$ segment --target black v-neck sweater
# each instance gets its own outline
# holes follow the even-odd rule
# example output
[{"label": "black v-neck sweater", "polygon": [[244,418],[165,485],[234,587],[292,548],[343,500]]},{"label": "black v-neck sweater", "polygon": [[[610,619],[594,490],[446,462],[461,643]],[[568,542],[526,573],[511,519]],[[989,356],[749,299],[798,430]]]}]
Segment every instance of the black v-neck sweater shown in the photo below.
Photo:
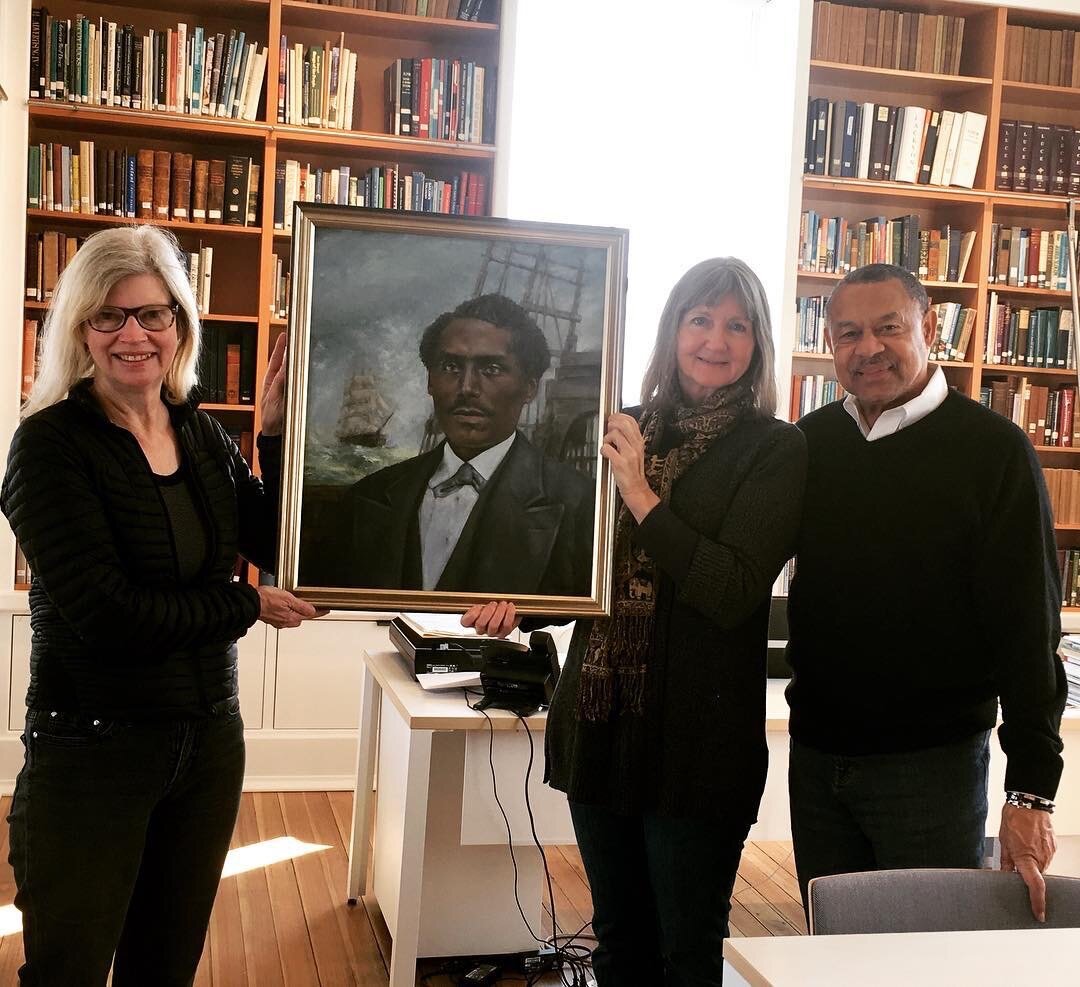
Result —
[{"label": "black v-neck sweater", "polygon": [[951,390],[944,403],[927,417],[890,436],[869,443],[839,401],[804,418],[799,424],[807,439],[809,465],[795,576],[789,599],[789,659],[795,674],[786,694],[791,706],[790,731],[796,742],[834,754],[895,753],[944,745],[993,727],[1000,697],[1003,721],[999,736],[1008,760],[1006,787],[1053,798],[1062,768],[1059,728],[1066,688],[1062,666],[1055,653],[1060,637],[1061,594],[1051,513],[1039,464],[1027,437],[1009,421]]}]

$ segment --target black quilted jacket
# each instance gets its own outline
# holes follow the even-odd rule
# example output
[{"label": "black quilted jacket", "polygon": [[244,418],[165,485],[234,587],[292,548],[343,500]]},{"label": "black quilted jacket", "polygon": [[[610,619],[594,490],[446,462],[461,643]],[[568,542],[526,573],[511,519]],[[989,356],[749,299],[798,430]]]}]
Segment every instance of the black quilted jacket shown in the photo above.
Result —
[{"label": "black quilted jacket", "polygon": [[[167,513],[145,456],[132,434],[107,420],[84,381],[63,401],[28,418],[18,428],[10,448],[0,502],[33,571],[30,601],[32,631],[31,676],[27,705],[31,708],[89,713],[100,717],[141,719],[201,714],[213,703],[236,694],[236,640],[258,619],[259,599],[253,587],[231,580],[238,552],[262,568],[273,568],[278,491],[263,487],[217,421],[190,405],[169,408],[191,474],[197,502],[208,522],[208,559],[197,579],[181,584]],[[260,436],[259,446],[264,465],[280,456],[280,441]]]}]

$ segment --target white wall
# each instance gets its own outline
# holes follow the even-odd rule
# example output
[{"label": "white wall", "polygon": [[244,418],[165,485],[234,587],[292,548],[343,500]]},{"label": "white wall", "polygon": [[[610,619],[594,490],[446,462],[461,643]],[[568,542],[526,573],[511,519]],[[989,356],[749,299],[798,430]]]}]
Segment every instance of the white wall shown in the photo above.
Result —
[{"label": "white wall", "polygon": [[513,86],[504,137],[505,213],[512,218],[628,227],[631,234],[623,397],[634,401],[654,337],[657,319],[671,286],[689,266],[707,257],[734,254],[746,260],[764,281],[776,322],[783,305],[792,178],[792,127],[804,115],[795,98],[800,0],[671,0],[662,7],[616,0],[518,0],[506,30],[513,32]]}]

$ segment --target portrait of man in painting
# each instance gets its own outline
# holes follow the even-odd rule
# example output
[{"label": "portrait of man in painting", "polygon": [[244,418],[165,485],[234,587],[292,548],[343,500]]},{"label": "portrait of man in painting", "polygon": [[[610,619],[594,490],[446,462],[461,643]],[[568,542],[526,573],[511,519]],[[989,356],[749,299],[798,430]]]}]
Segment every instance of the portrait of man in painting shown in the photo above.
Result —
[{"label": "portrait of man in painting", "polygon": [[305,375],[302,494],[297,545],[296,586],[337,591],[412,591],[459,596],[594,598],[601,472],[598,452],[606,353],[610,360],[610,248],[502,236],[450,235],[318,227],[314,236]]}]

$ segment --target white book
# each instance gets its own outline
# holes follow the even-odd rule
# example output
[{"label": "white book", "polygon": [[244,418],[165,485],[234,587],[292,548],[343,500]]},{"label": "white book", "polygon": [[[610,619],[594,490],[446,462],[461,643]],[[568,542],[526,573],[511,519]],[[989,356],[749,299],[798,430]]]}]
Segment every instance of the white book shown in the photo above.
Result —
[{"label": "white book", "polygon": [[299,194],[299,185],[300,169],[298,160],[286,160],[285,198],[284,203],[284,230],[292,230],[292,222],[293,208]]},{"label": "white book", "polygon": [[957,148],[948,184],[960,187],[973,188],[976,174],[980,159],[987,121],[987,115],[973,111],[965,111],[962,116],[957,139]]},{"label": "white book", "polygon": [[916,183],[918,179],[920,160],[920,152],[927,111],[922,107],[906,105],[903,109],[903,125],[896,138],[899,142],[896,167],[892,180],[897,182]]},{"label": "white book", "polygon": [[240,118],[251,121],[255,121],[260,98],[262,93],[268,54],[268,49],[264,47],[256,56],[250,77]]},{"label": "white book", "polygon": [[356,52],[348,51],[348,63],[345,108],[341,129],[348,130],[352,128],[356,82],[357,56]]},{"label": "white book", "polygon": [[472,122],[470,142],[475,143],[481,143],[483,132],[483,98],[485,79],[485,70],[483,66],[477,65],[474,72],[474,92]]},{"label": "white book", "polygon": [[963,118],[964,114],[957,112],[954,116],[943,166],[941,185],[947,186],[952,184],[953,174],[963,129]]},{"label": "white book", "polygon": [[998,317],[998,296],[996,292],[991,292],[987,321],[985,351],[988,364],[999,364],[1001,360],[1000,354],[996,349],[997,334],[996,329]]},{"label": "white book", "polygon": [[930,185],[943,185],[942,177],[949,143],[954,124],[954,119],[959,115],[949,110],[944,110],[941,114],[941,119],[934,159],[931,171]]},{"label": "white book", "polygon": [[[858,158],[856,168],[856,177],[860,179],[868,179],[869,175],[871,143],[875,108],[875,103],[862,103],[860,110],[860,125]],[[474,92],[474,107],[477,96]],[[479,92],[480,99],[482,103],[482,92]]]}]

